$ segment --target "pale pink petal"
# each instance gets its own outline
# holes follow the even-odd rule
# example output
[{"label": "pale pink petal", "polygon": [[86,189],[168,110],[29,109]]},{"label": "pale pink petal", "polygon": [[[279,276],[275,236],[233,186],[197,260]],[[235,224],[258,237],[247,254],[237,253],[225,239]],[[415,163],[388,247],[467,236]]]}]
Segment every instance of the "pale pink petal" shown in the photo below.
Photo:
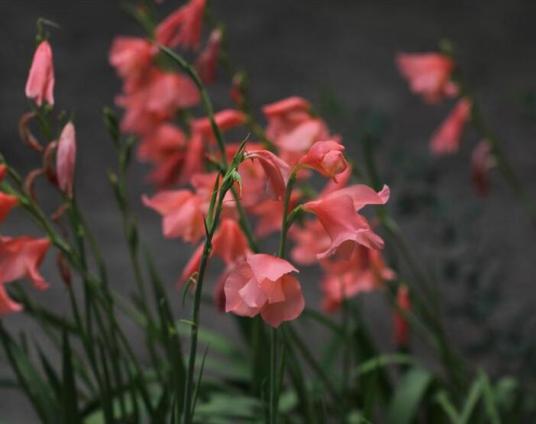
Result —
[{"label": "pale pink petal", "polygon": [[291,321],[299,317],[305,307],[305,303],[301,289],[301,287],[297,279],[291,276],[284,276],[280,281],[280,283],[286,300],[275,303],[268,303],[262,308],[261,313],[263,320],[276,329],[283,321]]}]

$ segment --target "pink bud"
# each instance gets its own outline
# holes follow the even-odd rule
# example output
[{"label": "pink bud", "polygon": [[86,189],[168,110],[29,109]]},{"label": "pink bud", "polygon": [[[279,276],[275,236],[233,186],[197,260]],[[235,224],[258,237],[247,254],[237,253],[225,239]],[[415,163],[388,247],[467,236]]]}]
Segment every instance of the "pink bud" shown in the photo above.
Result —
[{"label": "pink bud", "polygon": [[73,184],[75,168],[76,150],[75,128],[71,121],[64,128],[60,136],[56,158],[56,166],[58,182],[60,189],[69,196],[71,197],[73,192]]},{"label": "pink bud", "polygon": [[25,91],[27,97],[35,100],[36,104],[40,107],[45,100],[49,105],[54,105],[54,97],[53,92],[55,80],[54,77],[54,71],[52,59],[52,49],[47,40],[40,43],[35,52],[27,81]]}]

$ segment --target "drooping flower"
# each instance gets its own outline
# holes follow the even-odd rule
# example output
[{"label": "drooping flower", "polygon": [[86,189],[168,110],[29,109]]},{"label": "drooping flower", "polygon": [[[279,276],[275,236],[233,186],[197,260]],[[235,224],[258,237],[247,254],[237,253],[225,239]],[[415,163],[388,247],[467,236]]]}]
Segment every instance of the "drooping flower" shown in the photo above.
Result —
[{"label": "drooping flower", "polygon": [[397,306],[401,311],[395,311],[393,319],[394,334],[395,344],[399,347],[407,347],[409,343],[409,325],[404,315],[411,310],[411,304],[408,287],[405,284],[398,287],[396,299]]},{"label": "drooping flower", "polygon": [[54,105],[54,92],[53,94],[55,79],[54,74],[52,50],[49,42],[45,40],[40,43],[35,51],[32,64],[29,73],[25,89],[25,93],[28,98],[33,99],[38,106],[41,106],[45,100],[50,105]]},{"label": "drooping flower", "polygon": [[389,190],[387,186],[377,193],[369,187],[364,185],[355,185],[338,190],[316,200],[305,203],[302,208],[308,212],[315,214],[331,239],[331,243],[326,250],[317,254],[317,259],[323,259],[335,254],[339,257],[344,258],[350,257],[357,245],[362,245],[370,248],[379,249],[383,247],[383,240],[373,231],[365,217],[356,212],[370,204],[385,204],[389,197]]},{"label": "drooping flower", "polygon": [[490,184],[489,177],[489,172],[495,165],[495,160],[492,154],[490,144],[485,140],[481,140],[473,150],[471,164],[471,170],[473,186],[478,195],[484,197],[489,193]]},{"label": "drooping flower", "polygon": [[247,151],[245,157],[246,159],[257,160],[263,169],[272,193],[275,199],[281,198],[284,194],[290,174],[290,168],[288,164],[270,151],[266,150],[255,150],[253,151]]},{"label": "drooping flower", "polygon": [[209,84],[215,80],[221,41],[222,39],[222,31],[219,29],[215,29],[211,33],[206,46],[197,59],[195,63],[195,66],[200,77],[204,83]]},{"label": "drooping flower", "polygon": [[278,327],[282,322],[296,319],[304,309],[305,304],[300,285],[297,279],[290,274],[298,271],[286,260],[265,254],[247,255],[243,260],[240,260],[226,278],[224,285],[226,312],[231,312],[237,315],[252,317],[260,314],[264,321],[273,327]]},{"label": "drooping flower", "polygon": [[22,306],[10,298],[4,284],[26,277],[31,279],[35,287],[40,290],[46,289],[48,285],[38,270],[50,245],[49,239],[35,239],[24,236],[15,238],[7,237],[0,237],[0,315],[4,315],[22,310]]},{"label": "drooping flower", "polygon": [[467,99],[463,98],[456,104],[454,108],[431,138],[430,145],[431,151],[436,155],[450,154],[458,151],[464,127],[471,114],[471,102]]},{"label": "drooping flower", "polygon": [[206,201],[189,190],[176,190],[174,191],[161,191],[151,198],[144,195],[142,199],[144,204],[158,212],[163,217],[162,226],[163,235],[167,238],[181,238],[187,242],[196,242],[204,235],[204,215],[206,212]]},{"label": "drooping flower", "polygon": [[172,48],[178,47],[191,48],[198,48],[200,39],[202,23],[206,0],[191,0],[174,12],[158,25],[156,29],[156,38],[157,42]]},{"label": "drooping flower", "polygon": [[[283,199],[274,200],[273,198],[267,198],[249,206],[249,210],[257,219],[255,233],[258,237],[265,237],[272,233],[280,230],[282,225],[283,213]],[[287,213],[289,213],[295,206],[300,195],[297,191],[293,191],[290,196]]]},{"label": "drooping flower", "polygon": [[119,76],[125,80],[125,91],[130,91],[135,88],[151,65],[156,49],[150,42],[145,39],[137,37],[133,37],[119,36],[114,39],[109,54],[109,62],[116,70]]},{"label": "drooping flower", "polygon": [[337,176],[345,171],[348,165],[343,153],[345,149],[343,145],[337,140],[328,140],[326,141],[320,141],[313,144],[307,153],[299,160],[299,165],[307,166],[315,170],[324,176],[336,179]]},{"label": "drooping flower", "polygon": [[441,100],[446,96],[453,96],[457,94],[457,87],[450,80],[451,74],[454,68],[454,63],[452,59],[444,55],[437,53],[401,53],[396,56],[396,62],[400,72],[409,82],[411,90],[415,93],[423,96],[424,100],[429,103],[436,103]]},{"label": "drooping flower", "polygon": [[306,265],[311,265],[318,262],[317,255],[322,252],[328,249],[331,243],[331,240],[328,234],[318,219],[311,220],[306,220],[303,224],[303,226],[294,226],[289,229],[289,236],[295,243],[295,244],[291,251],[291,258],[299,264]]},{"label": "drooping flower", "polygon": [[57,149],[56,164],[56,171],[59,188],[68,196],[72,196],[73,192],[73,186],[75,170],[76,156],[76,139],[75,128],[72,122],[68,122],[65,126],[60,135]]},{"label": "drooping flower", "polygon": [[360,293],[373,291],[381,287],[384,282],[388,280],[392,280],[395,276],[394,272],[386,266],[381,255],[380,251],[367,248],[363,246],[357,246],[349,258],[340,260],[322,260],[322,266],[327,273],[321,283],[322,291],[324,296],[322,305],[325,311],[332,312],[338,309],[344,299],[350,298]]}]

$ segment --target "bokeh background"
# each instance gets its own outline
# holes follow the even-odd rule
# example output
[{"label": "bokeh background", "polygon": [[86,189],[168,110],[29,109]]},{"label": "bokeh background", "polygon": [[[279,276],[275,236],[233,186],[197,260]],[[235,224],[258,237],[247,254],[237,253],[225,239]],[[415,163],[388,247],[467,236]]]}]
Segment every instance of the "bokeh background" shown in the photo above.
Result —
[{"label": "bokeh background", "polygon": [[[483,105],[484,112],[527,187],[536,198],[536,85],[536,58],[534,54],[536,3],[528,0],[446,1],[310,0],[211,1],[214,14],[226,22],[231,56],[250,75],[252,100],[257,106],[292,95],[309,98],[334,131],[343,135],[351,156],[360,163],[359,134],[372,112],[385,125],[378,154],[385,182],[390,183],[394,196],[389,205],[420,260],[435,277],[444,299],[444,314],[451,339],[475,365],[482,365],[494,375],[518,374],[530,383],[535,370],[531,336],[535,328],[535,229],[500,178],[494,175],[490,197],[477,199],[470,184],[470,153],[478,138],[468,130],[460,154],[439,160],[429,157],[427,140],[452,105],[428,106],[411,94],[395,69],[393,58],[397,52],[435,50],[440,39],[448,38],[455,44],[460,63]],[[120,2],[109,0],[1,0],[0,5],[0,111],[0,150],[10,163],[25,172],[37,166],[37,157],[18,141],[17,120],[28,108],[23,89],[34,47],[35,21],[42,16],[61,24],[61,30],[51,31],[55,57],[57,106],[74,113],[79,145],[77,185],[81,203],[102,247],[116,287],[126,291],[132,283],[119,219],[105,173],[114,163],[112,147],[101,120],[102,106],[111,105],[121,85],[107,62],[108,49],[115,34],[142,34],[137,26],[123,11]],[[146,168],[136,163],[131,173],[131,191],[146,242],[153,247],[159,268],[173,294],[174,283],[192,249],[161,237],[159,217],[140,206],[139,195],[152,190],[145,180]],[[35,418],[24,399],[14,390],[2,390],[0,397],[0,423],[32,423]],[[367,296],[365,308],[378,340],[388,347],[391,339],[390,317],[380,296]],[[50,258],[45,271],[52,283],[51,290],[36,297],[62,310],[65,306],[63,288]],[[15,214],[2,227],[3,235],[35,231],[25,219]],[[301,274],[309,303],[319,303],[315,274],[312,270]],[[216,105],[229,106],[226,82],[215,85]],[[232,331],[228,322],[211,313],[204,320],[205,324]],[[9,328],[33,329],[23,317],[5,319]],[[52,208],[57,199],[38,185],[39,196],[45,207]],[[183,2],[168,0],[162,6],[163,14]],[[0,354],[0,378],[9,374]]]}]

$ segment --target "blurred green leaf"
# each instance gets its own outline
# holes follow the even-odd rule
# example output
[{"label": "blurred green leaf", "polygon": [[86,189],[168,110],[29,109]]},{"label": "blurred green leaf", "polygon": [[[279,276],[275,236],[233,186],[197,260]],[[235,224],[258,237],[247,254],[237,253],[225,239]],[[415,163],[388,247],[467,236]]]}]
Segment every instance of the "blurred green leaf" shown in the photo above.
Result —
[{"label": "blurred green leaf", "polygon": [[409,424],[413,422],[417,415],[420,406],[433,380],[432,374],[420,367],[414,367],[404,374],[397,387],[389,408],[387,416],[387,423],[394,424]]}]

